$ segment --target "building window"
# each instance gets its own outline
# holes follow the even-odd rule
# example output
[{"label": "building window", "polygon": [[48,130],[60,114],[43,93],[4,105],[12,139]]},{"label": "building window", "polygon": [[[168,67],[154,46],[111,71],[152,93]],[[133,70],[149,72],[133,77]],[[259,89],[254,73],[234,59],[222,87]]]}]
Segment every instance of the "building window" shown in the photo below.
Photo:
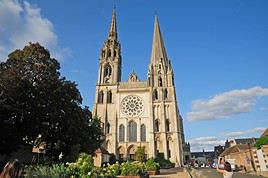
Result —
[{"label": "building window", "polygon": [[157,119],[155,122],[155,131],[158,132],[159,132],[159,121]]},{"label": "building window", "polygon": [[112,93],[110,89],[107,94],[107,103],[112,103]]},{"label": "building window", "polygon": [[106,133],[109,134],[110,132],[110,124],[108,122],[106,125]]},{"label": "building window", "polygon": [[111,57],[111,50],[109,48],[108,53],[108,57]]},{"label": "building window", "polygon": [[100,91],[98,95],[98,103],[103,103],[103,95],[104,97],[103,91]]},{"label": "building window", "polygon": [[114,57],[118,56],[117,55],[116,50],[114,50]]},{"label": "building window", "polygon": [[160,76],[158,79],[158,86],[161,87],[162,87],[162,78]]},{"label": "building window", "polygon": [[169,139],[167,142],[167,148],[168,152],[167,153],[167,157],[170,158],[171,156],[170,143]]},{"label": "building window", "polygon": [[146,127],[143,123],[141,126],[141,138],[140,138],[142,142],[145,142],[146,140]]},{"label": "building window", "polygon": [[129,124],[129,132],[128,137],[129,135],[129,141],[132,142],[136,142],[137,140],[137,125],[135,121],[130,121]]},{"label": "building window", "polygon": [[170,130],[170,124],[169,119],[166,119],[166,131],[169,132]]},{"label": "building window", "polygon": [[154,99],[157,100],[158,98],[158,94],[157,89],[154,89]]},{"label": "building window", "polygon": [[124,142],[125,140],[125,128],[123,124],[122,123],[119,127],[119,142]]},{"label": "building window", "polygon": [[168,97],[168,92],[166,88],[164,91],[164,99],[167,99]]},{"label": "building window", "polygon": [[105,64],[104,71],[104,76],[107,77],[111,76],[112,70],[111,66],[108,64],[106,66]]}]

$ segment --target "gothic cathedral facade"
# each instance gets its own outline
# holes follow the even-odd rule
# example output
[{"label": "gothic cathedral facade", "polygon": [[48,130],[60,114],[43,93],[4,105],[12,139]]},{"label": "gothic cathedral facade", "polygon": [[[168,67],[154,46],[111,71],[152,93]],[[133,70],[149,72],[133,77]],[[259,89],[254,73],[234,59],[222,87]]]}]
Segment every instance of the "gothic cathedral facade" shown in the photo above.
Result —
[{"label": "gothic cathedral facade", "polygon": [[102,146],[109,152],[116,155],[117,159],[135,159],[135,152],[139,146],[144,146],[147,158],[156,157],[158,153],[162,153],[165,158],[178,165],[182,165],[183,161],[183,146],[185,143],[182,118],[179,113],[174,82],[174,75],[170,61],[167,56],[157,16],[155,18],[152,49],[150,62],[148,66],[148,79],[140,82],[135,72],[130,75],[128,81],[121,81],[121,65],[122,61],[121,54],[121,48],[118,39],[115,10],[112,16],[112,20],[107,39],[100,51],[98,79],[96,87],[96,92],[93,110],[93,115],[98,116],[101,120],[102,126],[105,136],[105,141]]}]

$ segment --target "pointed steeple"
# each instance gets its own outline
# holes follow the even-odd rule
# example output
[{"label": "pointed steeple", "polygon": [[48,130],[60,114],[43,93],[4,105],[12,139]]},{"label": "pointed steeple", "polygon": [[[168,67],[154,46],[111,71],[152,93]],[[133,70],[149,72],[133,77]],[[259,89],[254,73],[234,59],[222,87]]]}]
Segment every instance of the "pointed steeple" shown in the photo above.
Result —
[{"label": "pointed steeple", "polygon": [[161,61],[165,63],[166,65],[168,64],[168,60],[164,44],[161,33],[159,24],[157,14],[155,17],[154,29],[153,38],[152,48],[151,57],[151,63],[157,64],[161,62]]},{"label": "pointed steeple", "polygon": [[116,14],[115,9],[113,9],[112,20],[110,28],[108,37],[109,39],[113,39],[117,40],[117,33],[116,18]]}]

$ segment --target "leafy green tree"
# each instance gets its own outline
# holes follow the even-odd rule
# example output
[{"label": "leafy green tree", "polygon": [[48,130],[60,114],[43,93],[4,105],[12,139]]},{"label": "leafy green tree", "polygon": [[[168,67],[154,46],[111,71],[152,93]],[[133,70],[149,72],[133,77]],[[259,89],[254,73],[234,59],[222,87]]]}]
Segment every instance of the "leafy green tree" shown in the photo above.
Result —
[{"label": "leafy green tree", "polygon": [[26,143],[36,145],[46,142],[47,155],[56,161],[61,153],[65,156],[71,151],[71,147],[75,145],[78,146],[80,151],[91,153],[101,145],[103,136],[100,127],[100,121],[96,118],[92,118],[91,113],[87,107],[81,108],[82,98],[76,84],[60,76],[60,63],[55,59],[50,57],[49,51],[37,43],[31,43],[20,50],[16,50],[10,54],[5,62],[0,63],[0,142],[0,153],[6,153],[14,151],[21,144]]},{"label": "leafy green tree", "polygon": [[266,135],[258,139],[257,140],[255,144],[255,147],[257,147],[257,149],[260,149],[262,145],[268,145],[268,135]]},{"label": "leafy green tree", "polygon": [[145,147],[143,146],[139,146],[136,151],[135,153],[136,157],[136,160],[140,162],[144,162],[146,160],[145,157]]}]

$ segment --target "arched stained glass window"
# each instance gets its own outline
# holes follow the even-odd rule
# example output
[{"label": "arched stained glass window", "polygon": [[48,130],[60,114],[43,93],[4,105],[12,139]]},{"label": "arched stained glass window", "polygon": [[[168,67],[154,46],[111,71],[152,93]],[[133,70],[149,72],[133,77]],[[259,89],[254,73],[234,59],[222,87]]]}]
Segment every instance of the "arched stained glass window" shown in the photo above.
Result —
[{"label": "arched stained glass window", "polygon": [[119,142],[124,142],[125,140],[125,127],[122,123],[119,127]]},{"label": "arched stained glass window", "polygon": [[130,121],[129,124],[129,134],[128,135],[130,143],[131,142],[136,142],[137,140],[137,125],[135,121]]},{"label": "arched stained glass window", "polygon": [[146,140],[146,127],[143,123],[141,126],[141,138],[140,138],[142,142],[145,142]]}]

